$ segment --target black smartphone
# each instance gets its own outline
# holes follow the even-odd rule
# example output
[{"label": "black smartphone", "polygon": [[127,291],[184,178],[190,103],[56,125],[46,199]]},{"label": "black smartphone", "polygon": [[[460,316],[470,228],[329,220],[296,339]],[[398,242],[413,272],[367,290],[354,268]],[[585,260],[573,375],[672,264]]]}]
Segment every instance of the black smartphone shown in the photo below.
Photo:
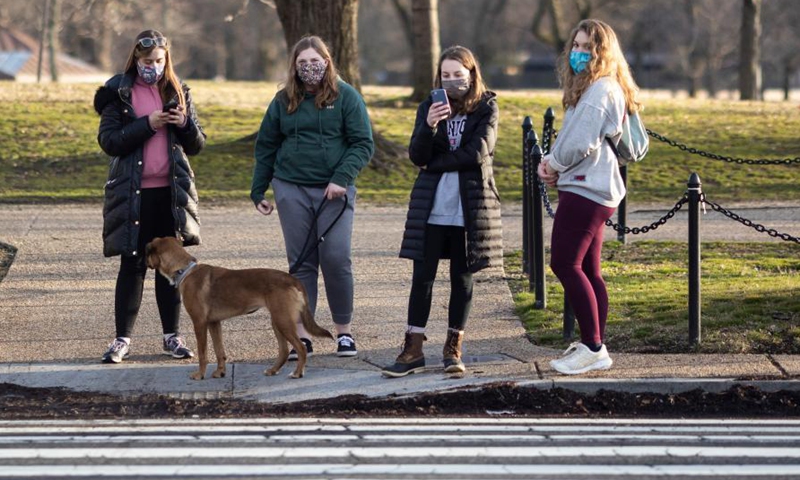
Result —
[{"label": "black smartphone", "polygon": [[449,106],[449,101],[445,89],[435,89],[431,91],[431,96],[434,103],[442,102]]},{"label": "black smartphone", "polygon": [[167,103],[163,105],[163,107],[162,112],[167,113],[169,113],[171,109],[177,108],[178,107],[178,103],[176,100],[172,100]]}]

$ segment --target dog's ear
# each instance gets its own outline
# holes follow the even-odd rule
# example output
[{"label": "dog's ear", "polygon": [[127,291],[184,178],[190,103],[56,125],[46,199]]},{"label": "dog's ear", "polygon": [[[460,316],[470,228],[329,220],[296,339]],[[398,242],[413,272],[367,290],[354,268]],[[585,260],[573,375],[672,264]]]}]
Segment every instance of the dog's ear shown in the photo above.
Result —
[{"label": "dog's ear", "polygon": [[156,246],[154,245],[155,241],[152,241],[146,245],[145,250],[145,256],[146,264],[148,268],[157,269],[160,264],[160,256],[156,252]]}]

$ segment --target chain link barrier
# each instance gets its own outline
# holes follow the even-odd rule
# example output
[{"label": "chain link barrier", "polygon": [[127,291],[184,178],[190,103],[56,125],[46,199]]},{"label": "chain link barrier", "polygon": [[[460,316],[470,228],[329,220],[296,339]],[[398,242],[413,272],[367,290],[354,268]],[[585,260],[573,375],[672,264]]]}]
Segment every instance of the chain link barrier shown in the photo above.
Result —
[{"label": "chain link barrier", "polygon": [[679,143],[651,130],[646,129],[647,133],[652,137],[671,146],[686,152],[702,156],[711,159],[720,160],[731,163],[754,165],[785,165],[800,164],[800,156],[793,159],[748,159],[718,155],[701,150]]},{"label": "chain link barrier", "polygon": [[727,217],[755,230],[760,233],[765,233],[774,238],[779,238],[785,241],[789,241],[800,244],[800,238],[784,233],[779,232],[775,229],[769,228],[742,217],[731,211],[726,209],[718,204],[708,200],[703,192],[701,195],[701,202],[710,206],[712,210],[716,211]]}]

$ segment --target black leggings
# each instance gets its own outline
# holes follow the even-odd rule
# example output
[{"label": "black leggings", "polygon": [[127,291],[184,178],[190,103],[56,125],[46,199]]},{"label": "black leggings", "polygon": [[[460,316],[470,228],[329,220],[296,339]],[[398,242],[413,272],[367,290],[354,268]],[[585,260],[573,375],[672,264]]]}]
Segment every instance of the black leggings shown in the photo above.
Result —
[{"label": "black leggings", "polygon": [[[175,222],[171,209],[171,192],[169,187],[141,189],[140,227],[136,256],[122,256],[119,273],[117,279],[115,297],[115,321],[117,337],[130,337],[141,305],[144,282],[147,269],[144,246],[156,237],[175,236]],[[161,275],[155,273],[155,294],[164,334],[177,333],[181,306],[179,291]]]},{"label": "black leggings", "polygon": [[432,299],[432,292],[439,261],[444,252],[449,252],[450,266],[451,293],[448,308],[448,327],[457,330],[464,330],[470,310],[473,290],[472,273],[467,269],[465,228],[461,227],[428,224],[425,236],[424,259],[414,261],[412,282],[408,310],[408,326],[425,328],[429,318]]}]

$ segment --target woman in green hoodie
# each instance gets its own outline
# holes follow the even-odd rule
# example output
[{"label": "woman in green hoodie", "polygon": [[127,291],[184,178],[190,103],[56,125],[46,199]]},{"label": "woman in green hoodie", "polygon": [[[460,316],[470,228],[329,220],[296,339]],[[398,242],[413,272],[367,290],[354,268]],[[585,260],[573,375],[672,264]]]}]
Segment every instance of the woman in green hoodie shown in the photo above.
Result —
[{"label": "woman in green hoodie", "polygon": [[[332,318],[337,330],[337,355],[347,357],[355,356],[357,352],[350,325],[353,313],[353,280],[351,256],[351,241],[355,203],[355,178],[372,157],[374,146],[370,122],[363,99],[354,88],[339,78],[328,48],[318,36],[303,37],[294,47],[289,62],[287,81],[271,102],[260,126],[255,147],[255,164],[250,196],[259,213],[270,215],[275,207],[265,197],[265,192],[272,185],[284,238],[290,269],[306,288],[312,313],[316,310],[318,274],[321,268]],[[310,355],[313,351],[310,334],[298,323],[298,333]],[[315,248],[316,239],[327,231],[325,240]],[[297,359],[297,353],[292,349],[290,360]]]}]

